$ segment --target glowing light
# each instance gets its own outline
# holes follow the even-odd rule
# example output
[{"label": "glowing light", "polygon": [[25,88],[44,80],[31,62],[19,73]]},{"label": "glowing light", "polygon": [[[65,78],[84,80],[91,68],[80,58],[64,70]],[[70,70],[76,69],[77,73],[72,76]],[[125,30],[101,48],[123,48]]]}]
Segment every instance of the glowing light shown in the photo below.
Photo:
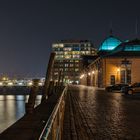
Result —
[{"label": "glowing light", "polygon": [[124,51],[140,51],[140,45],[126,45]]},{"label": "glowing light", "polygon": [[28,86],[32,86],[33,84],[33,82],[29,82],[28,85]]},{"label": "glowing light", "polygon": [[5,81],[9,79],[7,77],[3,77],[2,80]]},{"label": "glowing light", "polygon": [[92,73],[88,73],[89,77],[91,74]]},{"label": "glowing light", "polygon": [[92,74],[95,74],[95,71],[92,71]]},{"label": "glowing light", "polygon": [[106,50],[107,51],[115,49],[117,46],[121,44],[121,41],[114,37],[111,36],[106,39],[104,41],[101,45],[99,49],[100,51],[103,50],[103,51]]},{"label": "glowing light", "polygon": [[3,84],[4,83],[0,82],[0,86],[3,86]]},{"label": "glowing light", "polygon": [[80,77],[81,80],[85,75],[83,73]]},{"label": "glowing light", "polygon": [[118,67],[117,72],[120,72],[120,68],[119,69]]},{"label": "glowing light", "polygon": [[39,82],[38,84],[39,86],[43,86],[43,83]]},{"label": "glowing light", "polygon": [[13,86],[13,84],[14,83],[10,82],[9,81],[8,86]]},{"label": "glowing light", "polygon": [[24,84],[21,82],[19,83],[17,84],[21,86]]}]

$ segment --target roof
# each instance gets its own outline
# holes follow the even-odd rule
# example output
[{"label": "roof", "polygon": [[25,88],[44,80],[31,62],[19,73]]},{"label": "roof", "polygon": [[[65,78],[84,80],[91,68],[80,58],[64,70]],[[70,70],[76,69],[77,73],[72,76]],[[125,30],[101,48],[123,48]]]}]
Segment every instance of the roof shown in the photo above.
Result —
[{"label": "roof", "polygon": [[115,37],[111,35],[112,36],[110,36],[104,40],[101,44],[99,48],[99,51],[110,51],[114,49],[123,42],[120,41],[120,40]]},{"label": "roof", "polygon": [[140,57],[140,40],[139,39],[135,39],[127,42],[122,43],[113,50],[108,54],[102,57]]}]

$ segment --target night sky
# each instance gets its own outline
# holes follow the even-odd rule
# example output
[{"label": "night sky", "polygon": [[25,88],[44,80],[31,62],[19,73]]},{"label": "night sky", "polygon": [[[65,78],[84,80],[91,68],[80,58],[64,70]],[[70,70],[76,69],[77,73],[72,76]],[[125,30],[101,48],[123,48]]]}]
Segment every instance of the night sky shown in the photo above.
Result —
[{"label": "night sky", "polygon": [[[44,76],[45,74],[48,61],[51,50],[51,44],[57,40],[66,39],[85,39],[92,40],[96,47],[109,35],[110,25],[112,21],[113,31],[114,35],[121,39],[121,40],[132,39],[136,37],[135,30],[136,19],[138,20],[138,24],[140,28],[140,0],[16,0],[4,0],[0,2],[0,75],[7,74],[14,77],[19,76],[31,77]],[[140,36],[140,30],[137,35]]]}]

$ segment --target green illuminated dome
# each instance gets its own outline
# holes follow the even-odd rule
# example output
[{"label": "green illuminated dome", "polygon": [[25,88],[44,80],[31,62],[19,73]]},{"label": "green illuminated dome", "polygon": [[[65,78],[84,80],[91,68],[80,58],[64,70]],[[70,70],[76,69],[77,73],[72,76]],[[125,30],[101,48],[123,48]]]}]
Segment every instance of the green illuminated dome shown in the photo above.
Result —
[{"label": "green illuminated dome", "polygon": [[108,38],[104,40],[102,44],[100,46],[99,51],[110,51],[114,49],[123,42],[120,41],[120,40],[112,36],[109,36]]}]

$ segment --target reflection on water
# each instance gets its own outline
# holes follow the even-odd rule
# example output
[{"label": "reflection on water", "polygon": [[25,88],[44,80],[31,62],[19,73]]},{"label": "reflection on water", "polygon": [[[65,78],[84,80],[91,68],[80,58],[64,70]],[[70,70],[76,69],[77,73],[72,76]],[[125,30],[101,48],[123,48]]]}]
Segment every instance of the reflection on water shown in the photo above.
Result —
[{"label": "reflection on water", "polygon": [[[25,102],[27,102],[29,96],[28,95],[24,96],[26,95],[0,95],[0,132],[1,132],[12,124],[24,115],[25,111]],[[38,95],[36,101],[36,105],[38,105],[39,104],[41,99],[41,95]]]}]

